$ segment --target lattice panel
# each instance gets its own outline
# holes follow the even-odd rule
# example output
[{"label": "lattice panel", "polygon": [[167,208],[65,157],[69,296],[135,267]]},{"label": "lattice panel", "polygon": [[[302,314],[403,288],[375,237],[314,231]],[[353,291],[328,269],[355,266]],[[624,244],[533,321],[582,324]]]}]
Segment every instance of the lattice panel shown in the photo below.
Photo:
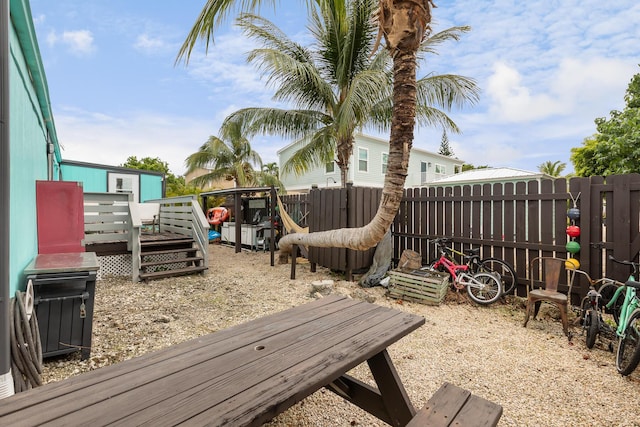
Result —
[{"label": "lattice panel", "polygon": [[132,263],[131,254],[119,254],[121,255],[98,256],[100,267],[98,271],[97,278],[99,281],[102,277],[111,276],[125,276],[132,277],[132,272],[131,267]]},{"label": "lattice panel", "polygon": [[163,261],[176,260],[175,263],[166,264],[155,266],[146,267],[146,271],[149,272],[165,271],[168,270],[186,268],[188,263],[179,261],[180,258],[186,258],[186,253],[180,253],[178,254],[160,254],[144,256],[144,262],[158,262]]}]

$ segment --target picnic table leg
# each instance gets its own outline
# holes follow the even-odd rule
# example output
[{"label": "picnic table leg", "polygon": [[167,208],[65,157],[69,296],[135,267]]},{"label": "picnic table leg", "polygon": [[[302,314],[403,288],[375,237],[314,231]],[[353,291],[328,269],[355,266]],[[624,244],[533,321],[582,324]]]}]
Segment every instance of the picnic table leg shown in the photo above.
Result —
[{"label": "picnic table leg", "polygon": [[416,413],[386,350],[384,350],[367,361],[376,382],[377,388],[371,386],[345,373],[336,380],[326,386],[327,388],[357,406],[392,426],[406,426]]},{"label": "picnic table leg", "polygon": [[367,360],[368,363],[381,395],[384,404],[395,425],[405,426],[412,418],[416,412],[386,349]]}]

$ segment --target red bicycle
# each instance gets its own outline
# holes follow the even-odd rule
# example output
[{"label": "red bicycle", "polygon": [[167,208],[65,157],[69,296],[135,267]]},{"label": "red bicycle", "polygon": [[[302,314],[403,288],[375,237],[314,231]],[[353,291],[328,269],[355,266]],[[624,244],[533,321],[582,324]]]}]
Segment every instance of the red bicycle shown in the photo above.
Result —
[{"label": "red bicycle", "polygon": [[450,275],[453,287],[458,291],[466,287],[467,292],[470,298],[475,302],[482,305],[487,305],[496,302],[502,294],[503,289],[499,274],[495,272],[470,272],[470,265],[462,264],[464,265],[457,264],[447,257],[446,253],[440,246],[439,242],[435,238],[435,243],[440,251],[440,258],[423,269],[438,271],[447,271]]}]

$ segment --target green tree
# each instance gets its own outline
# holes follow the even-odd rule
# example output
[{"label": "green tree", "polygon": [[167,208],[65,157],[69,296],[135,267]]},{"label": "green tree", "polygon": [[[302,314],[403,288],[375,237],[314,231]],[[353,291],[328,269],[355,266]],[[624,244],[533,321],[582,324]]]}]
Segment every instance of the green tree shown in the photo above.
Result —
[{"label": "green tree", "polygon": [[258,176],[258,186],[272,186],[278,189],[281,194],[282,194],[286,191],[282,183],[279,178],[279,168],[276,162],[272,162],[263,165],[261,171]]},{"label": "green tree", "polygon": [[566,163],[559,161],[552,162],[550,161],[546,161],[538,166],[538,170],[542,173],[549,175],[553,177],[559,177],[566,167]]},{"label": "green tree", "polygon": [[[456,97],[456,93],[441,86],[435,87],[433,91],[418,91],[417,66],[421,45],[430,34],[431,12],[434,5],[432,0],[418,0],[411,2],[382,1],[378,3],[376,18],[379,26],[379,33],[384,40],[384,46],[392,61],[393,89],[391,103],[392,107],[388,164],[380,205],[372,221],[364,227],[343,229],[305,234],[300,233],[290,234],[282,238],[279,243],[282,261],[290,252],[293,244],[300,244],[318,247],[340,247],[358,250],[365,250],[374,246],[381,241],[393,221],[401,203],[414,136],[416,117],[420,117],[419,98],[430,97],[434,102],[420,104],[433,105],[440,100],[445,108],[461,104],[469,99]],[[203,38],[208,43],[213,40],[214,28],[224,20],[234,5],[240,6],[243,11],[252,11],[262,4],[260,0],[238,3],[232,0],[208,0],[178,54],[178,60],[182,58],[187,60],[197,40]],[[316,8],[321,12],[325,10],[335,10],[339,17],[347,17],[347,3],[343,0],[317,0],[308,2],[310,8]],[[468,79],[461,86],[470,90],[472,81]],[[268,3],[275,5],[274,0]]]},{"label": "green tree", "polygon": [[609,119],[603,118],[595,119],[597,134],[584,139],[582,147],[571,148],[571,159],[577,176],[586,176],[600,175],[605,176],[617,174],[636,173],[640,172],[640,74],[636,74],[631,80],[625,95],[625,107],[622,111],[612,110]]},{"label": "green tree", "polygon": [[462,172],[469,171],[467,170],[481,169],[485,169],[490,167],[487,165],[475,166],[471,164],[464,164],[462,167]]},{"label": "green tree", "polygon": [[198,194],[199,190],[193,185],[187,185],[183,176],[177,176],[170,172],[169,169],[168,163],[158,158],[145,157],[138,160],[137,156],[129,156],[123,165],[119,166],[135,169],[155,171],[165,173],[165,193],[166,197],[173,197],[185,195]]},{"label": "green tree", "polygon": [[[310,29],[315,39],[310,49],[292,41],[272,23],[255,15],[243,14],[237,22],[248,36],[257,40],[263,47],[252,51],[247,58],[278,88],[273,99],[296,106],[293,110],[270,108],[245,108],[232,114],[224,124],[240,120],[247,126],[249,136],[258,133],[274,134],[302,141],[301,147],[283,166],[283,173],[303,174],[313,167],[335,161],[341,171],[341,184],[345,187],[353,151],[355,130],[369,124],[381,130],[389,129],[391,121],[391,104],[392,86],[391,59],[385,50],[371,55],[375,42],[375,28],[370,19],[377,4],[370,0],[356,0],[348,5],[346,11],[339,8],[337,3],[327,3],[329,7],[312,10]],[[456,124],[433,105],[448,106],[448,102],[462,103],[466,100],[475,100],[477,93],[474,82],[462,76],[431,74],[418,82],[419,105],[416,112],[418,121],[427,124],[437,124],[458,133]],[[442,32],[424,42],[421,52],[433,52],[436,45],[450,39],[457,39],[468,27],[455,27]]]},{"label": "green tree", "polygon": [[169,173],[169,167],[167,162],[163,161],[159,158],[144,157],[139,160],[136,156],[129,156],[123,165],[119,165],[122,167],[133,168],[131,169],[147,170],[165,173],[165,174]]},{"label": "green tree", "polygon": [[[242,131],[242,122],[235,122],[226,127],[225,134],[222,139],[211,135],[208,140],[200,147],[198,151],[188,156],[185,162],[189,173],[199,169],[207,169],[209,172],[193,179],[193,184],[204,188],[219,180],[233,181],[235,187],[245,187],[255,185],[258,181],[258,176],[262,166],[262,161],[258,153],[252,149],[251,144]],[[259,168],[257,172],[254,167]]]},{"label": "green tree", "polygon": [[442,137],[439,150],[438,153],[442,155],[451,157],[455,155],[454,154],[450,147],[449,141],[448,138],[446,131],[443,131]]}]

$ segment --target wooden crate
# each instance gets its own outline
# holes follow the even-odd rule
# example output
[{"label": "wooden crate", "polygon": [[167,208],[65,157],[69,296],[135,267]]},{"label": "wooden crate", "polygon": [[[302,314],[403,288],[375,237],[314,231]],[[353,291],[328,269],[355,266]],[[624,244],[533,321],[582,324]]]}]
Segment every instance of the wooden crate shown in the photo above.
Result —
[{"label": "wooden crate", "polygon": [[449,275],[443,273],[421,270],[416,270],[411,272],[395,270],[391,270],[388,274],[390,278],[387,294],[392,297],[405,300],[434,305],[439,305],[444,299],[449,287]]}]

